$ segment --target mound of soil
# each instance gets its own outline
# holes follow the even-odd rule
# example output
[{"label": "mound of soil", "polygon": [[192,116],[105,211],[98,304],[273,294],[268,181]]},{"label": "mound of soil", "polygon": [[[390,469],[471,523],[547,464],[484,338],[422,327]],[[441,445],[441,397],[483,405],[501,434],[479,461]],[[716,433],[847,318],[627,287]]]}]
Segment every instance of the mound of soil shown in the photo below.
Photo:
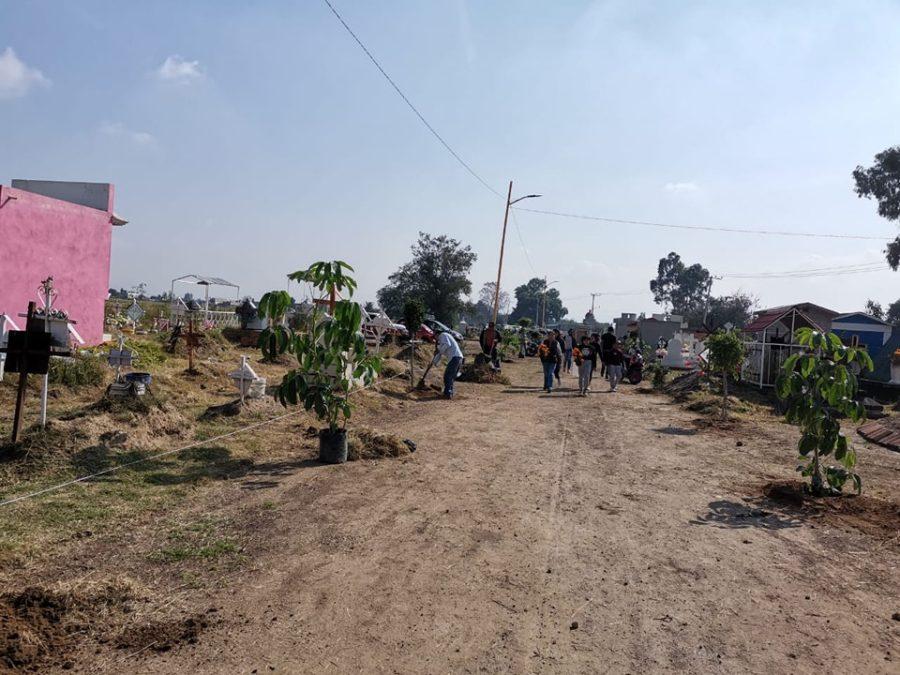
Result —
[{"label": "mound of soil", "polygon": [[800,517],[822,519],[836,526],[849,526],[885,542],[893,541],[895,546],[900,547],[900,543],[896,538],[900,525],[900,504],[863,495],[847,494],[835,496],[817,497],[809,492],[806,484],[795,481],[779,481],[767,483],[762,489],[762,493],[773,503],[790,510]]},{"label": "mound of soil", "polygon": [[383,360],[380,374],[382,378],[394,377],[399,375],[408,373],[408,361],[404,362],[394,358],[387,358]]},{"label": "mound of soil", "polygon": [[397,435],[379,433],[365,428],[351,430],[348,437],[348,460],[353,461],[364,459],[378,459],[386,457],[397,457],[408,455],[414,450],[415,446],[412,442],[401,439]]},{"label": "mound of soil", "polygon": [[130,588],[112,584],[87,591],[55,591],[37,587],[30,587],[16,593],[7,593],[0,597],[0,663],[11,670],[37,670],[55,665],[66,666],[68,654],[76,645],[75,634],[92,634],[96,626],[108,627],[110,623],[107,619],[110,614],[119,612],[132,597]]},{"label": "mound of soil", "polygon": [[458,379],[463,382],[484,383],[496,383],[508,385],[511,384],[509,378],[501,372],[493,370],[487,362],[479,362],[477,363],[464,363],[460,375]]}]

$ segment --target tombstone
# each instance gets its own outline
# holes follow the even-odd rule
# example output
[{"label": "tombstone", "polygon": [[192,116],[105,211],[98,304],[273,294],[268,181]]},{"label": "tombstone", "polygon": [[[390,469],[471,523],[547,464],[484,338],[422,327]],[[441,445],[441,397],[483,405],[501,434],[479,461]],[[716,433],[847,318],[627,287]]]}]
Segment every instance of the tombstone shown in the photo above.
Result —
[{"label": "tombstone", "polygon": [[242,360],[240,368],[228,374],[229,376],[240,393],[242,401],[245,397],[254,398],[262,398],[265,394],[266,384],[267,380],[258,376],[249,364],[246,356],[242,356]]}]

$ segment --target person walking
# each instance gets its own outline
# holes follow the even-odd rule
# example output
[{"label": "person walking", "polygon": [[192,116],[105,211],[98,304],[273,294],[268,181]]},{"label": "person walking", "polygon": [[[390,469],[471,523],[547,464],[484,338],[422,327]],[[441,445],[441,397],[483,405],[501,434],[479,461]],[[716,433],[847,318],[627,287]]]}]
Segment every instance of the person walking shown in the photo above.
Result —
[{"label": "person walking", "polygon": [[559,329],[553,329],[553,334],[559,348],[559,358],[554,369],[554,375],[558,386],[561,386],[561,379],[560,375],[563,363],[564,343]]},{"label": "person walking", "polygon": [[578,370],[579,382],[579,391],[581,396],[586,396],[590,389],[591,376],[597,364],[598,352],[594,344],[590,342],[588,336],[582,336],[580,347],[577,348],[576,358]]},{"label": "person walking", "polygon": [[550,393],[552,390],[555,370],[558,366],[562,359],[562,353],[556,336],[551,330],[540,344],[538,352],[542,365],[544,378],[543,391]]},{"label": "person walking", "polygon": [[446,399],[452,399],[454,395],[454,387],[457,375],[462,362],[463,354],[457,342],[449,332],[444,331],[439,333],[436,342],[435,353],[432,364],[437,365],[442,357],[447,359],[447,365],[444,372],[443,381],[444,385],[443,394]]},{"label": "person walking", "polygon": [[[590,376],[591,382],[593,377],[593,376],[597,369],[597,364],[600,359],[602,353],[600,340],[602,340],[600,334],[595,332],[591,334],[590,343],[594,350],[596,356]],[[603,366],[601,362],[601,375],[603,371]]]},{"label": "person walking", "polygon": [[608,377],[608,357],[617,343],[613,327],[609,326],[604,334],[600,338],[601,375]]},{"label": "person walking", "polygon": [[576,346],[574,334],[574,329],[570,328],[565,335],[563,339],[564,357],[564,370],[567,374],[571,373],[573,365],[573,351]]},{"label": "person walking", "polygon": [[623,350],[619,344],[615,344],[608,356],[607,369],[609,375],[610,391],[615,392],[619,383],[622,380],[625,357]]}]

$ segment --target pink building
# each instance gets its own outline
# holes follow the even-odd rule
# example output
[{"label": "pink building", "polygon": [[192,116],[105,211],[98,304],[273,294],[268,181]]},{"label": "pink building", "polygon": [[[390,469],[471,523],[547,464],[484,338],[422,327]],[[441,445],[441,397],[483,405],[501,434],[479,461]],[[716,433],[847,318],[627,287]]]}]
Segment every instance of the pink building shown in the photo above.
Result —
[{"label": "pink building", "polygon": [[108,297],[112,227],[126,224],[113,213],[114,185],[108,184],[47,181],[13,180],[12,187],[0,186],[0,313],[12,317],[23,326],[17,315],[25,312],[29,301],[38,301],[37,290],[42,280],[52,275],[58,295],[53,307],[66,311],[87,345],[101,343],[104,330],[104,301]]}]

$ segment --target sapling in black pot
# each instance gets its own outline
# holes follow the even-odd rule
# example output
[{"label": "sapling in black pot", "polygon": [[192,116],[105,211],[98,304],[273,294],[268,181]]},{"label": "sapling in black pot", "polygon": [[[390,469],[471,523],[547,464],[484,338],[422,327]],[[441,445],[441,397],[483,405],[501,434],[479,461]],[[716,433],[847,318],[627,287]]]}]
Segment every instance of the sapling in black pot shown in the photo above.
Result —
[{"label": "sapling in black pot", "polygon": [[[351,392],[355,386],[367,386],[375,380],[381,364],[379,357],[367,355],[364,336],[361,331],[362,311],[357,303],[344,299],[335,301],[330,317],[316,308],[308,324],[308,330],[297,332],[285,326],[287,340],[260,341],[264,355],[270,358],[270,348],[277,353],[290,352],[297,358],[298,366],[285,373],[274,395],[284,405],[303,405],[305,409],[314,413],[320,421],[328,425],[319,432],[320,461],[331,463],[341,463],[347,460],[347,444],[346,425],[352,414]],[[309,283],[334,299],[343,290],[351,297],[357,283],[344,272],[354,270],[343,261],[313,263],[308,269],[290,274],[291,279]]]}]

